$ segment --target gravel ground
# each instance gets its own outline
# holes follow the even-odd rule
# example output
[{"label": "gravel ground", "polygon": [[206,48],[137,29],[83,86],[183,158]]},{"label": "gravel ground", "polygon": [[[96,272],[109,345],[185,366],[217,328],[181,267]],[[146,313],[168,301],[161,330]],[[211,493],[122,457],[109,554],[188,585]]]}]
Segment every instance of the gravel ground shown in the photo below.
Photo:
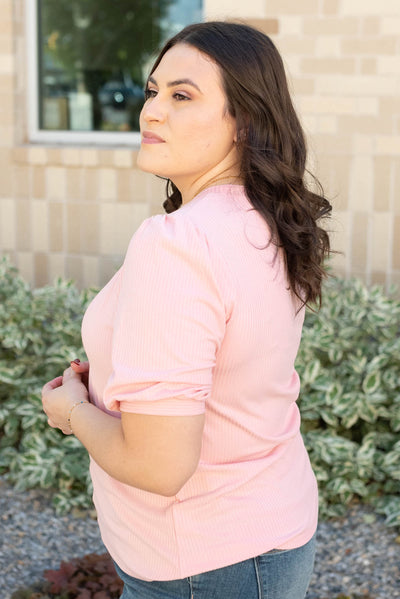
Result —
[{"label": "gravel ground", "polygon": [[[9,599],[16,589],[42,579],[42,570],[58,568],[61,561],[89,553],[104,553],[105,549],[101,541],[96,522],[89,514],[57,516],[51,506],[51,494],[38,490],[18,493],[0,477],[0,570],[1,574],[0,599]],[[318,546],[315,570],[308,594],[306,599],[336,599],[341,593],[354,599],[400,599],[400,539],[396,530],[385,528],[382,518],[376,516],[367,508],[357,506],[350,509],[346,518],[320,523],[318,533]]]}]

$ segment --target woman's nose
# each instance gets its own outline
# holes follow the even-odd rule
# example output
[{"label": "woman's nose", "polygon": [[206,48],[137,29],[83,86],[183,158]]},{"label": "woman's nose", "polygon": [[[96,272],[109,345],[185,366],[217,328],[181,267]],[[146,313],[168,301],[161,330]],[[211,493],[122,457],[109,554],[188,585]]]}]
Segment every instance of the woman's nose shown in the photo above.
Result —
[{"label": "woman's nose", "polygon": [[149,99],[144,105],[141,114],[141,116],[145,122],[149,122],[154,121],[163,122],[165,119],[165,107],[162,102],[159,98],[159,95]]}]

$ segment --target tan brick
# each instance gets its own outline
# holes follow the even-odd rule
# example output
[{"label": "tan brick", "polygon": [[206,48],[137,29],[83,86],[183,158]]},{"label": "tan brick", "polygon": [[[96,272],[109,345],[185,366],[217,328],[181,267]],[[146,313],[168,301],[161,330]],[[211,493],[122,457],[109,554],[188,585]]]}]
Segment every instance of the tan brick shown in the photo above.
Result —
[{"label": "tan brick", "polygon": [[12,74],[1,74],[0,72],[0,93],[3,94],[8,94],[13,92],[14,90],[14,75]]},{"label": "tan brick", "polygon": [[395,297],[399,298],[400,296],[400,271],[394,271],[393,269],[393,271],[389,273],[390,283],[391,285],[395,285],[397,288],[397,293],[395,293]]},{"label": "tan brick", "polygon": [[0,54],[0,73],[5,74],[12,74],[14,71],[15,66],[13,54]]},{"label": "tan brick", "polygon": [[81,235],[82,225],[80,205],[75,203],[69,203],[67,206],[67,218],[66,222],[67,232],[67,251],[70,253],[74,253],[78,254],[82,251],[81,242]]},{"label": "tan brick", "polygon": [[344,134],[340,135],[336,135],[320,134],[318,133],[313,136],[313,144],[317,156],[328,154],[334,156],[342,154],[347,155],[351,149],[352,137],[349,135]]},{"label": "tan brick", "polygon": [[31,202],[27,199],[15,200],[16,230],[16,248],[20,251],[31,250]]},{"label": "tan brick", "polygon": [[99,250],[99,204],[89,204],[87,203],[80,206],[81,232],[81,240],[80,245],[83,252],[97,254]]},{"label": "tan brick", "polygon": [[81,153],[80,149],[76,148],[64,148],[61,155],[62,163],[67,166],[81,166]]},{"label": "tan brick", "polygon": [[315,95],[313,96],[304,96],[298,99],[298,101],[301,113],[310,114],[332,114],[337,115],[346,114],[353,115],[356,108],[356,103],[354,98],[335,96],[325,96]]},{"label": "tan brick", "polygon": [[36,252],[47,252],[49,249],[48,222],[48,210],[46,201],[42,200],[31,200],[31,219],[32,241],[32,249]]},{"label": "tan brick", "polygon": [[60,277],[62,278],[66,278],[65,258],[66,257],[62,254],[53,253],[48,255],[48,275],[49,283],[53,283],[56,279]]},{"label": "tan brick", "polygon": [[390,160],[386,157],[376,156],[374,159],[374,210],[378,212],[384,212],[389,210],[390,206],[391,171],[391,165]]},{"label": "tan brick", "polygon": [[13,170],[14,182],[14,193],[15,197],[20,198],[25,198],[29,197],[30,189],[30,168],[27,166],[22,166],[16,165]]},{"label": "tan brick", "polygon": [[28,251],[18,251],[15,255],[16,259],[15,262],[20,274],[25,281],[32,285],[34,284],[34,265],[33,256],[32,252]]},{"label": "tan brick", "polygon": [[386,286],[388,279],[386,272],[380,271],[373,271],[371,274],[371,284],[373,285]]},{"label": "tan brick", "polygon": [[373,202],[373,160],[372,156],[356,156],[353,157],[350,175],[349,200],[350,209],[354,212],[367,212],[371,211]]},{"label": "tan brick", "polygon": [[55,165],[53,166],[62,165],[63,162],[62,157],[62,150],[59,148],[46,148],[47,157],[47,161],[49,165]]},{"label": "tan brick", "polygon": [[289,36],[279,37],[276,41],[278,48],[284,56],[286,62],[289,62],[287,55],[293,54],[296,55],[313,54],[315,53],[315,47],[316,43],[315,39],[311,38],[306,38],[297,36]]},{"label": "tan brick", "polygon": [[83,274],[82,269],[82,256],[66,256],[65,261],[65,267],[66,277],[72,280],[80,287],[84,286]]},{"label": "tan brick", "polygon": [[31,197],[41,199],[46,197],[45,171],[45,167],[41,166],[32,166],[31,170],[30,193]]},{"label": "tan brick", "polygon": [[341,40],[339,36],[319,35],[316,39],[315,52],[315,56],[320,58],[325,57],[341,57]]},{"label": "tan brick", "polygon": [[103,168],[98,170],[99,182],[99,187],[98,196],[100,200],[104,201],[113,200],[115,201],[117,197],[117,172],[115,169],[107,168],[109,169]]},{"label": "tan brick", "polygon": [[370,134],[362,134],[357,131],[353,138],[353,142],[352,151],[353,155],[368,155],[372,156],[375,152],[374,137]]},{"label": "tan brick", "polygon": [[326,58],[303,58],[301,61],[301,66],[304,73],[338,73],[351,74],[356,72],[356,63],[354,58]]},{"label": "tan brick", "polygon": [[8,198],[0,198],[0,238],[1,250],[14,250],[16,247],[16,219],[15,200]]},{"label": "tan brick", "polygon": [[394,227],[393,244],[392,261],[394,269],[399,270],[400,268],[400,216],[396,215],[394,218]]},{"label": "tan brick", "polygon": [[98,151],[98,163],[100,167],[105,168],[114,167],[114,154],[113,150],[109,149],[102,149]]},{"label": "tan brick", "polygon": [[9,37],[12,35],[13,29],[13,21],[12,17],[8,19],[2,12],[2,17],[0,20],[0,35],[2,36]]},{"label": "tan brick", "polygon": [[[14,172],[14,166],[8,161],[8,156],[4,155],[4,159],[0,158],[0,166],[1,170],[0,183],[0,197],[12,197],[14,194],[14,181],[15,177]],[[0,150],[1,153],[1,147]]]},{"label": "tan brick", "polygon": [[2,35],[0,37],[0,54],[11,55],[13,54],[14,50],[13,43],[13,39],[11,35],[8,36]]},{"label": "tan brick", "polygon": [[49,280],[48,265],[48,255],[45,253],[39,252],[34,254],[33,258],[34,262],[34,281],[35,287],[42,287],[46,285]]},{"label": "tan brick", "polygon": [[345,0],[341,6],[341,11],[343,14],[354,15],[364,15],[368,16],[373,15],[381,15],[381,13],[399,15],[399,7],[398,0],[387,0],[383,3],[378,2],[375,0]]},{"label": "tan brick", "polygon": [[289,15],[280,16],[279,23],[279,32],[280,36],[294,35],[298,35],[302,34],[303,24],[303,20],[301,16],[295,15],[296,16]]},{"label": "tan brick", "polygon": [[400,215],[400,160],[392,160],[393,184],[393,188],[392,209],[395,213]]},{"label": "tan brick", "polygon": [[331,75],[321,75],[317,78],[316,85],[316,92],[323,95],[330,94],[335,95],[340,89],[340,95],[344,96],[348,95],[357,97],[365,95],[370,96],[385,96],[395,94],[397,83],[395,76],[389,76],[355,75],[349,76],[345,75],[333,74]]},{"label": "tan brick", "polygon": [[16,163],[21,164],[25,164],[25,166],[28,162],[28,148],[19,146],[12,149],[11,154],[12,160]]},{"label": "tan brick", "polygon": [[361,73],[367,75],[373,74],[372,75],[376,74],[378,69],[377,64],[377,59],[375,58],[371,58],[367,57],[369,58],[363,58],[361,61]]},{"label": "tan brick", "polygon": [[328,115],[320,115],[317,120],[317,128],[320,133],[332,134],[336,134],[337,130],[337,117]]},{"label": "tan brick", "polygon": [[396,115],[400,114],[400,96],[396,94],[396,95],[392,96],[384,97],[379,98],[379,109],[381,114],[392,115]]},{"label": "tan brick", "polygon": [[359,23],[357,18],[353,17],[345,18],[318,18],[312,17],[304,19],[304,33],[307,35],[341,35],[339,36],[356,35],[358,32],[358,27]]},{"label": "tan brick", "polygon": [[378,56],[376,60],[377,62],[377,69],[378,73],[383,74],[390,74],[394,73],[395,74],[400,75],[400,56]]},{"label": "tan brick", "polygon": [[[374,115],[378,115],[380,104],[379,98],[364,97],[360,97],[356,99],[356,113],[359,114]],[[382,113],[385,114],[385,112]]]},{"label": "tan brick", "polygon": [[333,182],[332,187],[333,197],[335,198],[335,202],[341,211],[348,210],[349,200],[349,192],[350,170],[351,161],[348,155],[338,155],[333,158],[332,170],[333,174]]},{"label": "tan brick", "polygon": [[376,150],[378,154],[390,155],[395,156],[400,156],[400,135],[394,136],[387,135],[385,136],[378,136],[376,140]]},{"label": "tan brick", "polygon": [[314,93],[315,87],[315,82],[313,77],[297,77],[295,78],[291,78],[291,90],[294,94],[309,95]]},{"label": "tan brick", "polygon": [[83,176],[84,168],[75,168],[71,167],[66,170],[66,196],[68,201],[79,201],[84,199],[83,194]]},{"label": "tan brick", "polygon": [[27,150],[28,154],[27,159],[31,165],[43,165],[47,164],[47,152],[46,148],[38,146],[32,146]]},{"label": "tan brick", "polygon": [[66,169],[62,167],[48,167],[45,172],[46,182],[46,194],[49,199],[56,200],[62,200],[66,199]]},{"label": "tan brick", "polygon": [[367,37],[359,38],[343,38],[341,42],[342,52],[344,55],[349,54],[367,54],[372,56],[386,54],[395,54],[397,46],[397,38],[394,36],[387,37],[365,38]]},{"label": "tan brick", "polygon": [[119,202],[131,202],[135,188],[134,183],[135,180],[134,175],[134,171],[128,170],[122,170],[117,172],[117,198]]},{"label": "tan brick", "polygon": [[372,270],[377,271],[386,271],[389,266],[390,247],[389,242],[391,235],[392,219],[392,215],[387,212],[381,213],[375,212],[371,221],[371,250],[371,262]]},{"label": "tan brick", "polygon": [[367,213],[356,213],[353,216],[353,222],[351,240],[351,248],[352,266],[354,269],[358,269],[362,272],[366,272],[367,264],[368,240],[368,235],[369,221]]},{"label": "tan brick", "polygon": [[386,14],[381,16],[381,31],[383,35],[398,35],[400,30],[400,16],[393,16],[395,15],[386,16]]},{"label": "tan brick", "polygon": [[15,128],[13,125],[9,124],[1,127],[1,138],[0,142],[2,147],[11,147],[14,145],[15,141]]},{"label": "tan brick", "polygon": [[339,0],[323,0],[322,10],[324,15],[334,15],[338,14],[339,10]]},{"label": "tan brick", "polygon": [[389,134],[392,130],[392,123],[390,117],[382,116],[378,116],[376,117],[368,115],[355,116],[347,115],[341,115],[339,118],[339,131],[348,132],[356,134],[358,133],[363,134],[372,134],[376,135],[380,134]]},{"label": "tan brick", "polygon": [[300,2],[295,2],[292,0],[266,0],[265,5],[266,15],[269,16],[276,17],[276,15],[296,14],[305,15],[318,13],[319,8],[319,4],[318,0],[303,0]]},{"label": "tan brick", "polygon": [[113,163],[115,167],[120,168],[132,168],[132,152],[129,150],[115,150],[113,153]]},{"label": "tan brick", "polygon": [[83,181],[82,184],[82,188],[83,200],[89,202],[96,202],[98,199],[98,179],[99,179],[97,171],[93,169],[86,168],[82,170],[82,177]]},{"label": "tan brick", "polygon": [[100,285],[99,266],[99,258],[96,256],[84,256],[82,262],[82,269],[83,285],[86,287],[97,287]]},{"label": "tan brick", "polygon": [[57,203],[50,203],[48,207],[49,213],[48,221],[49,233],[49,247],[51,252],[59,252],[64,250],[64,220],[65,206],[61,204]]},{"label": "tan brick", "polygon": [[[153,176],[148,176],[148,196],[143,197],[143,201],[147,199],[150,203],[151,215],[158,214],[164,214],[165,212],[162,205],[166,198],[165,185],[165,181],[157,177]],[[158,208],[158,213],[153,211]]]},{"label": "tan brick", "polygon": [[123,260],[123,256],[102,256],[99,262],[99,285],[104,286],[113,276],[122,264]]},{"label": "tan brick", "polygon": [[94,149],[82,149],[81,151],[81,155],[82,165],[87,166],[97,166],[99,162],[99,151]]},{"label": "tan brick", "polygon": [[272,19],[252,18],[245,18],[245,22],[251,26],[259,30],[268,35],[278,34],[279,30],[279,22],[277,18]]},{"label": "tan brick", "polygon": [[[120,203],[116,204],[107,203],[100,205],[100,252],[104,254],[125,254],[131,234],[132,227],[131,222],[131,205],[127,203],[125,204]],[[130,233],[127,234],[126,228]]]},{"label": "tan brick", "polygon": [[361,29],[362,35],[380,35],[380,27],[381,21],[380,17],[376,16],[368,16],[363,19]]}]

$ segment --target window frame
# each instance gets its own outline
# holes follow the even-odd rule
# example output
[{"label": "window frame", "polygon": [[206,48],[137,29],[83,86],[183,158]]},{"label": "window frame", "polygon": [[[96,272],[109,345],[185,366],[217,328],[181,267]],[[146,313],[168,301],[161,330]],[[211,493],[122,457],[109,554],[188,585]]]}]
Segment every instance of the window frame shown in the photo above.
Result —
[{"label": "window frame", "polygon": [[28,142],[33,143],[68,145],[104,146],[127,146],[137,150],[140,146],[140,132],[135,132],[72,131],[66,130],[51,131],[40,129],[39,124],[39,43],[38,35],[39,27],[39,15],[38,0],[25,0],[26,30],[27,98],[27,104]]}]

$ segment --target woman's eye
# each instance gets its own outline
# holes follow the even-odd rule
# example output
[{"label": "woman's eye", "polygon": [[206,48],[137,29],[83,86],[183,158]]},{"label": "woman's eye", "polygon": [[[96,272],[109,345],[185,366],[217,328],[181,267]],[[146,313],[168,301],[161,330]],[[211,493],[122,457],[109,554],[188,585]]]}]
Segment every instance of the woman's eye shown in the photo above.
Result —
[{"label": "woman's eye", "polygon": [[176,94],[175,92],[174,97],[177,101],[182,101],[189,100],[191,99],[187,96],[183,94],[177,93]]},{"label": "woman's eye", "polygon": [[157,92],[156,90],[147,88],[144,93],[145,95],[145,100],[152,98],[156,96]]}]

